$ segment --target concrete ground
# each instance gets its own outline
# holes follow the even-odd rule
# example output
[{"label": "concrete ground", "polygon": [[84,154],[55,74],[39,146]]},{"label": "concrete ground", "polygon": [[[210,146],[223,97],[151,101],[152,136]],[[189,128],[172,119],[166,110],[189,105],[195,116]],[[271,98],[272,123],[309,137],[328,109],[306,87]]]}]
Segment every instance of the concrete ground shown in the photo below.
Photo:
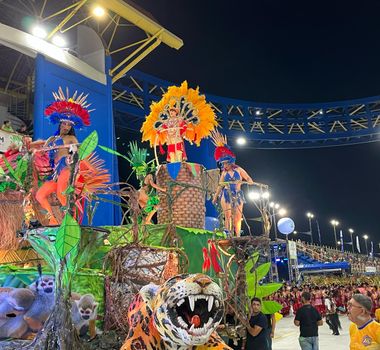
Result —
[{"label": "concrete ground", "polygon": [[[300,348],[298,341],[299,332],[299,328],[293,325],[294,317],[287,317],[282,319],[277,323],[274,341],[273,340],[272,350],[299,350]],[[325,322],[323,326],[319,327],[319,350],[331,350],[333,345],[333,350],[345,350],[349,349],[349,321],[346,316],[340,316],[340,321],[343,329],[340,332],[341,336],[334,336]]]}]

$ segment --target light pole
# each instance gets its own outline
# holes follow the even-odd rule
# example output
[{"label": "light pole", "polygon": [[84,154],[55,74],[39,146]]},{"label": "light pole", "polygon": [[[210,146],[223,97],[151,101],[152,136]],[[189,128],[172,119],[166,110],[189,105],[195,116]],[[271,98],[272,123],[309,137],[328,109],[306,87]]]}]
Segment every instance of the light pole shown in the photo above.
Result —
[{"label": "light pole", "polygon": [[368,257],[368,246],[367,241],[369,237],[366,233],[364,236],[363,234],[364,241],[365,239],[366,254]]},{"label": "light pole", "polygon": [[334,232],[335,246],[337,250],[337,241],[336,230],[336,226],[340,225],[338,224],[340,223],[336,220],[334,219],[329,222],[333,225]]},{"label": "light pole", "polygon": [[321,234],[318,220],[316,219],[317,228],[318,232],[319,242],[320,246],[322,246],[321,241]]},{"label": "light pole", "polygon": [[352,251],[354,254],[354,245],[353,236],[354,230],[351,228],[348,229],[348,230],[350,234],[351,238],[352,247]]},{"label": "light pole", "polygon": [[277,240],[277,230],[276,219],[276,215],[275,210],[278,210],[280,206],[278,203],[271,202],[269,205],[272,209],[272,224],[274,227],[274,236],[276,242]]},{"label": "light pole", "polygon": [[314,215],[311,213],[309,212],[305,215],[307,215],[309,222],[309,228],[311,240],[311,244],[313,244],[313,238],[312,229],[312,225],[311,221],[313,217],[314,219]]}]

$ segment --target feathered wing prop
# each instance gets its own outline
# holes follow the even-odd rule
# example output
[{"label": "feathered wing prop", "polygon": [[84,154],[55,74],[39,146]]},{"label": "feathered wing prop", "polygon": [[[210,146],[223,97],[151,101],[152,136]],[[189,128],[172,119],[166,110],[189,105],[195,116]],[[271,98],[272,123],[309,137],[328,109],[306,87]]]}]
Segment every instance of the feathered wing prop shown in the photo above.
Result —
[{"label": "feathered wing prop", "polygon": [[154,146],[167,143],[167,134],[160,132],[160,126],[164,124],[169,118],[169,111],[172,107],[178,110],[180,119],[185,122],[187,127],[183,137],[186,140],[199,146],[202,139],[208,137],[211,131],[218,125],[215,114],[210,104],[207,103],[204,95],[199,95],[199,88],[195,89],[189,88],[185,80],[180,87],[174,86],[170,86],[159,102],[153,102],[150,107],[151,112],[146,118],[141,129],[143,141],[149,141],[151,146]]}]

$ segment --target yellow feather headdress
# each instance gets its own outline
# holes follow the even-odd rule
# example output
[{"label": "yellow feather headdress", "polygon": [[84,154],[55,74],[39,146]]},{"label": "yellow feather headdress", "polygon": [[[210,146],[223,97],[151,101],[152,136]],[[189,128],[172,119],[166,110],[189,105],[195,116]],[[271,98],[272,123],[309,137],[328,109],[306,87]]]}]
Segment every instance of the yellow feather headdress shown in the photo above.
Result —
[{"label": "yellow feather headdress", "polygon": [[199,94],[199,88],[195,89],[189,88],[186,80],[179,87],[175,86],[170,86],[159,102],[153,102],[150,107],[150,113],[146,118],[141,129],[143,141],[149,141],[151,146],[155,146],[159,144],[165,144],[167,137],[166,133],[159,133],[160,126],[169,118],[169,111],[174,108],[178,111],[179,117],[186,123],[187,129],[182,137],[192,143],[193,142],[198,146],[203,138],[208,137],[213,129],[218,125],[215,114],[211,106],[206,101],[205,96]]}]

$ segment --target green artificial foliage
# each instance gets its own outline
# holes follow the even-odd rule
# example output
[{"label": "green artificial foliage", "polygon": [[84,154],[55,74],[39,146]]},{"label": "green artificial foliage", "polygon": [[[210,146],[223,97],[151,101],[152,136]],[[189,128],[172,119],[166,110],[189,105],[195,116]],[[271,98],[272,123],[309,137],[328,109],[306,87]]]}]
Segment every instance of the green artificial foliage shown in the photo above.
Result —
[{"label": "green artificial foliage", "polygon": [[82,143],[79,148],[78,152],[79,160],[83,160],[84,159],[88,156],[94,151],[98,144],[98,135],[96,130],[94,130]]},{"label": "green artificial foliage", "polygon": [[102,149],[104,151],[109,153],[123,158],[128,161],[129,161],[129,158],[122,154],[112,149],[105,146],[99,145],[97,146]]},{"label": "green artificial foliage", "polygon": [[[267,297],[274,293],[282,287],[282,283],[276,283],[260,284],[260,282],[269,272],[271,267],[271,263],[269,262],[256,266],[259,257],[259,253],[255,252],[247,262],[245,266],[247,289],[247,294],[249,298],[256,297],[262,299]],[[273,314],[280,311],[282,309],[282,305],[274,301],[266,300],[262,300],[262,312],[265,314]]]},{"label": "green artificial foliage", "polygon": [[2,156],[2,158],[8,170],[9,174],[8,174],[19,186],[22,185],[19,177],[17,176],[15,171],[10,164],[5,156]]},{"label": "green artificial foliage", "polygon": [[55,247],[59,256],[63,259],[68,254],[76,247],[80,240],[81,232],[80,226],[78,224],[72,217],[68,212],[67,212],[57,233]]},{"label": "green artificial foliage", "polygon": [[283,307],[282,305],[275,301],[265,300],[263,301],[262,302],[262,312],[265,314],[273,314],[280,311]]},{"label": "green artificial foliage", "polygon": [[[30,180],[28,175],[32,168],[30,165],[31,158],[29,154],[27,154],[22,157],[19,155],[14,169],[12,166],[6,158],[7,157],[1,156],[7,169],[7,174],[1,166],[0,168],[0,193],[4,192],[8,190],[16,190],[19,188],[27,192],[29,189],[30,184]],[[4,179],[6,181],[1,181]]]},{"label": "green artificial foliage", "polygon": [[15,172],[15,175],[22,183],[22,179],[23,181],[28,170],[29,163],[27,159],[25,157],[21,157],[23,158],[18,159],[16,168],[14,174]]},{"label": "green artificial foliage", "polygon": [[[252,271],[252,267],[251,264],[246,264],[245,271],[246,269],[247,279],[247,285],[250,286],[256,286],[269,272],[271,266],[271,262],[268,262],[258,266]],[[253,271],[252,272],[252,273],[249,272]]]},{"label": "green artificial foliage", "polygon": [[148,152],[147,149],[138,147],[138,144],[135,140],[129,143],[129,150],[126,156],[114,150],[104,146],[98,145],[101,149],[107,152],[120,157],[128,161],[133,170],[136,174],[137,179],[140,181],[140,186],[142,186],[142,182],[145,177],[148,173],[155,173],[155,168],[154,161],[152,160],[148,162],[147,161]]},{"label": "green artificial foliage", "polygon": [[60,227],[52,227],[32,229],[27,231],[27,238],[39,255],[43,257],[50,267],[55,276],[55,304],[52,313],[32,343],[24,349],[32,349],[59,350],[73,349],[80,350],[85,348],[84,344],[80,341],[72,322],[71,313],[71,305],[70,300],[73,280],[79,268],[85,264],[102,244],[108,233],[106,230],[92,227],[80,227],[70,215],[66,214],[64,221]]}]

